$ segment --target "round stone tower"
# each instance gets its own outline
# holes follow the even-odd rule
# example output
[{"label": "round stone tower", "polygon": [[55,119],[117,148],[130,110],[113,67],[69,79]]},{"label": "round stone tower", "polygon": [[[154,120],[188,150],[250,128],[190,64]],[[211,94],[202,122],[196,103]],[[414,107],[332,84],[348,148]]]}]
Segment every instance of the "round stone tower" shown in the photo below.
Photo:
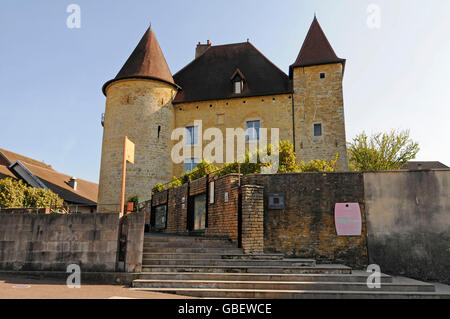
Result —
[{"label": "round stone tower", "polygon": [[115,78],[105,83],[103,89],[106,100],[98,201],[98,212],[116,212],[120,210],[124,135],[128,137],[135,145],[135,164],[127,164],[126,190],[125,199],[138,194],[140,201],[149,199],[151,195],[151,189],[154,184],[169,181],[172,176],[172,164],[170,160],[171,142],[170,136],[174,125],[174,114],[172,102],[178,90],[153,31],[149,27],[137,46]]}]

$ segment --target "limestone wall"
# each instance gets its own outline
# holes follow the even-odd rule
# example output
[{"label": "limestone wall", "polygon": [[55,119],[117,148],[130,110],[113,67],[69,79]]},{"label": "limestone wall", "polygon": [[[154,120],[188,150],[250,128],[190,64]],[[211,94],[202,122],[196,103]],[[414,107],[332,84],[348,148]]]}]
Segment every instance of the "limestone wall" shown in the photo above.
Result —
[{"label": "limestone wall", "polygon": [[[333,159],[337,153],[339,154],[338,167],[341,170],[348,170],[346,145],[342,82],[342,64],[339,63],[299,68],[294,68],[293,77],[295,116],[295,137],[296,143],[295,148],[298,158],[305,161],[309,161],[315,159]],[[313,135],[314,124],[322,124],[322,136],[318,137]],[[325,78],[321,80],[320,75],[321,71],[325,73]]]},{"label": "limestone wall", "polygon": [[108,214],[106,213],[98,214],[51,214],[45,215],[41,214],[16,212],[12,213],[0,212],[0,269],[7,270],[53,270],[66,271],[68,264],[76,264],[80,266],[82,271],[115,271],[118,245],[118,228],[119,218],[117,213]]},{"label": "limestone wall", "polygon": [[107,95],[104,124],[98,205],[98,211],[105,212],[109,211],[116,212],[120,210],[120,197],[122,178],[122,169],[124,136],[128,136],[131,141],[135,143],[135,164],[127,164],[126,199],[134,195],[138,195],[141,201],[151,198],[151,187],[158,182],[168,182],[172,176],[172,163],[170,159],[171,144],[171,135],[174,123],[172,100],[176,92],[174,88],[168,84],[158,81],[137,79],[135,80],[123,80],[114,83],[107,88]]},{"label": "limestone wall", "polygon": [[[178,104],[174,105],[175,113],[175,127],[182,128],[189,125],[193,125],[195,120],[202,120],[203,131],[209,128],[216,127],[222,132],[224,149],[223,162],[226,158],[225,146],[226,144],[226,128],[241,128],[245,130],[247,120],[261,120],[261,127],[270,128],[279,128],[280,139],[285,140],[287,139],[292,141],[292,105],[291,94],[276,95],[253,97],[238,98],[222,100],[202,101]],[[174,175],[179,176],[182,174],[183,164],[174,164]],[[206,140],[203,143],[203,149],[211,142]],[[270,143],[270,130],[268,130],[268,139]],[[194,154],[195,149],[193,146],[191,154]]]},{"label": "limestone wall", "polygon": [[[365,218],[364,187],[361,173],[299,173],[295,174],[281,174],[269,175],[257,174],[244,176],[242,184],[259,185],[264,186],[264,251],[282,253],[286,256],[306,258],[314,258],[321,263],[340,263],[357,268],[363,268],[367,266],[368,259],[367,250],[367,236]],[[362,234],[358,236],[337,236],[334,218],[335,203],[348,203],[350,202],[359,203],[362,217]],[[281,194],[284,198],[284,209],[269,209],[268,198],[271,193]]]}]

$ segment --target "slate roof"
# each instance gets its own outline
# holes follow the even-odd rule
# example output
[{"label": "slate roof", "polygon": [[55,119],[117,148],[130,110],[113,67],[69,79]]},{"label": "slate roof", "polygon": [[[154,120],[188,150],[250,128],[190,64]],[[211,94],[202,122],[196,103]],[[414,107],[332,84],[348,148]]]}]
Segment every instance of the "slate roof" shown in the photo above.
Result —
[{"label": "slate roof", "polygon": [[107,86],[114,82],[122,79],[137,78],[156,79],[176,86],[171,73],[153,30],[150,27],[145,33],[136,47],[115,78],[109,81],[104,84],[102,90],[104,94]]},{"label": "slate roof", "polygon": [[[224,45],[211,46],[205,52],[182,69],[173,76],[175,83],[182,88],[175,97],[174,103],[178,103],[209,100],[256,96],[291,93],[289,77],[277,67],[249,42],[244,42]],[[244,78],[244,88],[241,94],[233,94],[233,85],[231,77],[235,74],[238,69]]]},{"label": "slate roof", "polygon": [[292,72],[292,68],[296,67],[300,67],[316,65],[335,63],[342,63],[345,67],[345,59],[338,58],[332,47],[321,27],[316,17],[315,16],[295,62],[290,66],[290,75]]}]

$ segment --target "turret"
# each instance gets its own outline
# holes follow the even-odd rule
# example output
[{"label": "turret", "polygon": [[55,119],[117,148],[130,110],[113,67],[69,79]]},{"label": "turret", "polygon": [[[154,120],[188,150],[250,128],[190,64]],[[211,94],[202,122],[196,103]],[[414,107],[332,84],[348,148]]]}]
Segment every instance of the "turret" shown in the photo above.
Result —
[{"label": "turret", "polygon": [[346,146],[342,83],[346,59],[338,58],[318,22],[315,16],[296,60],[290,67],[289,75],[293,83],[294,103],[295,148],[297,156],[300,160],[309,161],[317,158],[331,160],[338,154],[339,158],[337,167],[341,170],[348,170]]},{"label": "turret", "polygon": [[172,101],[178,90],[155,35],[150,27],[145,33],[137,46],[115,78],[105,83],[102,90],[106,97],[106,104],[104,122],[98,204],[98,212],[120,211],[121,176],[123,153],[123,140],[125,135],[135,143],[135,164],[127,166],[126,198],[138,194],[140,201],[151,198],[151,187],[156,183],[170,180],[172,173],[172,162],[167,160],[167,154],[170,154],[171,141],[170,137],[174,124],[174,118]]}]

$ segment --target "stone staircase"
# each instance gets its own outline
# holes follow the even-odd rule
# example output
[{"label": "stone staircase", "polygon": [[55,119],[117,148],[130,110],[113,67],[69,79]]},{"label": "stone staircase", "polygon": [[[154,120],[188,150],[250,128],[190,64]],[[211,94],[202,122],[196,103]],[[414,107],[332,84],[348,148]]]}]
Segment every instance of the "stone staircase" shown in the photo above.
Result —
[{"label": "stone staircase", "polygon": [[366,284],[368,273],[361,271],[354,271],[345,265],[316,264],[315,259],[285,258],[279,254],[246,255],[229,240],[199,237],[153,234],[147,234],[144,241],[143,268],[139,278],[133,281],[132,290],[171,293],[189,296],[212,298],[282,298],[286,299],[297,298],[450,298],[450,294],[436,293],[434,285],[414,280],[395,282],[392,277],[383,274],[381,278],[381,288],[369,289]]}]

